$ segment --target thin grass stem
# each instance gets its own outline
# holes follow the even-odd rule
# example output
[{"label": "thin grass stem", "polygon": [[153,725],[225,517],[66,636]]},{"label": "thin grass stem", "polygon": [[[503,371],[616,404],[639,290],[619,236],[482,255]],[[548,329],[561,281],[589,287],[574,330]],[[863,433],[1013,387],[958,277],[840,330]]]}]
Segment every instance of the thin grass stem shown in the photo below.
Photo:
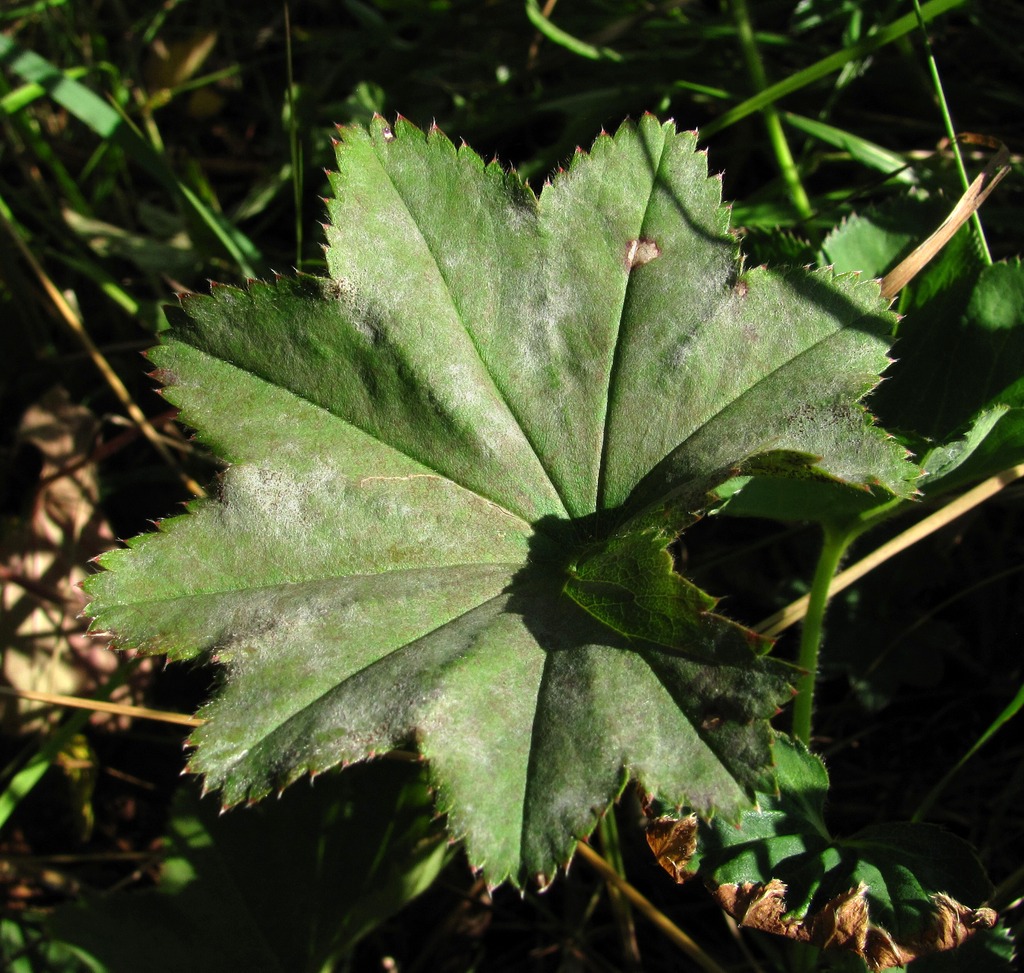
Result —
[{"label": "thin grass stem", "polygon": [[[778,111],[773,104],[769,102],[761,110],[775,158],[792,203],[799,217],[805,220],[812,216],[813,210],[801,180],[798,168],[790,148]],[[732,0],[732,9],[741,49],[750,79],[756,91],[765,91],[769,86],[766,73],[757,44],[746,0]]]},{"label": "thin grass stem", "polygon": [[726,973],[725,969],[711,957],[690,937],[677,926],[636,889],[619,875],[612,866],[586,843],[580,841],[577,845],[577,854],[582,858],[607,881],[619,888],[637,910],[651,922],[675,945],[695,962],[700,968],[708,973]]},{"label": "thin grass stem", "polygon": [[[945,96],[941,79],[919,0],[913,0],[914,9],[925,50],[929,73],[935,90],[937,101],[961,181],[962,188],[966,193],[970,188],[970,182],[963,159],[956,132]],[[970,216],[985,262],[990,266],[993,261],[979,216],[976,210]]]},{"label": "thin grass stem", "polygon": [[911,819],[914,822],[920,822],[925,817],[948,784],[963,767],[994,734],[1024,707],[1024,682],[1019,687],[1014,698],[1004,709],[959,760],[949,770],[929,792],[916,809]]},{"label": "thin grass stem", "polygon": [[79,316],[71,307],[24,243],[12,224],[3,218],[3,225],[40,283],[61,319],[80,343],[99,372],[133,421],[189,491],[199,498],[205,496],[206,492],[201,485],[185,472],[145,414],[132,397],[121,379],[92,340]]},{"label": "thin grass stem", "polygon": [[0,686],[0,695],[44,703],[55,706],[87,710],[134,718],[144,719],[193,727],[202,725],[205,720],[179,713],[152,709],[129,704],[115,703],[102,700],[88,699],[61,694]]},{"label": "thin grass stem", "polygon": [[295,267],[301,270],[303,251],[303,221],[302,217],[303,177],[302,148],[299,137],[296,111],[291,22],[289,5],[286,1],[284,5],[285,39],[286,45],[286,70],[287,76],[286,99],[288,107],[288,133],[295,218]]},{"label": "thin grass stem", "polygon": [[[618,886],[609,882],[608,887],[609,900],[619,933],[625,966],[629,969],[638,970],[642,967],[630,902]],[[613,811],[609,810],[599,821],[597,830],[605,858],[620,876],[626,881],[626,874],[617,824]]]}]

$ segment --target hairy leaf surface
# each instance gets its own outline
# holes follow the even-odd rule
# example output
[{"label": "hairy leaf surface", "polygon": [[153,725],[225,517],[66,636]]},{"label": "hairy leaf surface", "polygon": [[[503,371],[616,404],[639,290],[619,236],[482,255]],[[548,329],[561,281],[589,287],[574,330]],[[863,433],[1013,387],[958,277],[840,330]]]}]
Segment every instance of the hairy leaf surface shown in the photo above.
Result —
[{"label": "hairy leaf surface", "polygon": [[719,192],[693,137],[647,117],[597,141],[537,196],[515,175],[404,121],[342,132],[328,229],[328,278],[286,278],[186,299],[171,336],[152,353],[170,401],[228,465],[219,495],[102,559],[109,571],[90,580],[95,625],[115,632],[121,642],[182,659],[207,652],[224,666],[223,688],[204,710],[191,765],[231,803],[257,799],[301,776],[413,744],[429,760],[440,809],[492,881],[550,877],[632,775],[670,801],[734,817],[771,778],[770,717],[789,696],[787,668],[763,655],[768,643],[713,611],[715,601],[675,573],[667,545],[707,507],[709,491],[743,470],[873,485],[907,496],[916,471],[859,404],[884,366],[892,322],[875,284],[829,273],[743,271]]}]

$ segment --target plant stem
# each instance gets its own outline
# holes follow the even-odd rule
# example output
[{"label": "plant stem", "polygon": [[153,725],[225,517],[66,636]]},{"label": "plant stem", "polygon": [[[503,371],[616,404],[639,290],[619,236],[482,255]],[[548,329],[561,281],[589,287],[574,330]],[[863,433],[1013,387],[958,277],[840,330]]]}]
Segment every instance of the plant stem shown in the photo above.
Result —
[{"label": "plant stem", "polygon": [[[989,478],[870,553],[833,580],[831,587],[833,593],[851,585],[887,560],[976,507],[1014,481],[1024,476],[1024,463]],[[761,622],[754,629],[773,638],[806,616],[811,595],[805,595]],[[905,501],[893,501],[860,517],[847,538],[847,545],[870,527],[896,512]]]},{"label": "plant stem", "polygon": [[[770,141],[782,176],[795,209],[802,219],[808,219],[813,212],[809,199],[800,179],[799,171],[792,154],[775,104],[768,104],[763,107],[762,112]],[[747,5],[746,0],[731,0],[741,48],[749,75],[755,89],[755,93],[765,91],[769,86],[765,70],[761,59]]]},{"label": "plant stem", "polygon": [[794,702],[793,719],[793,736],[809,746],[811,735],[815,685],[819,655],[823,634],[824,615],[830,592],[831,583],[843,555],[852,539],[849,531],[835,531],[825,527],[823,543],[811,587],[806,614],[803,623],[798,664],[806,672],[797,682],[798,693]]}]

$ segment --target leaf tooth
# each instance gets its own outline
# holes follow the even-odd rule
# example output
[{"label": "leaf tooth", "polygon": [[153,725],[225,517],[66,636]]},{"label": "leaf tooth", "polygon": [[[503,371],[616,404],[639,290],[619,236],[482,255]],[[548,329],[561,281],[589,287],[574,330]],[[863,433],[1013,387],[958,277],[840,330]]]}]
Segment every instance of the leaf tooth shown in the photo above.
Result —
[{"label": "leaf tooth", "polygon": [[[381,136],[385,142],[389,142],[394,141],[396,137],[393,130],[382,117],[378,115],[374,119],[376,122],[379,118],[379,124],[378,128]],[[397,117],[401,119],[402,115]]]}]

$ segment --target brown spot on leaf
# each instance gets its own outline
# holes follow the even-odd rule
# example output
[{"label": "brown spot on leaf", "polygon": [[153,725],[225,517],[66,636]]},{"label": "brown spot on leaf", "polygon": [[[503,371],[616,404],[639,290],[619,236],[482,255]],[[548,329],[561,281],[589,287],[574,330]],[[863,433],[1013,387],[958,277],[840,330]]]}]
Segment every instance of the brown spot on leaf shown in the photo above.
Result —
[{"label": "brown spot on leaf", "polygon": [[661,249],[653,239],[642,237],[628,241],[625,263],[628,271],[646,264],[661,256]]},{"label": "brown spot on leaf", "polygon": [[862,957],[872,972],[905,965],[922,956],[955,948],[967,940],[979,929],[990,929],[998,919],[996,913],[989,908],[970,909],[942,892],[931,896],[934,909],[925,926],[915,935],[898,942],[890,931],[872,923],[866,893],[868,887],[862,884],[835,897],[815,913],[810,913],[801,918],[787,918],[786,885],[775,878],[767,883],[725,884],[713,892],[722,907],[741,925],[824,948],[849,950]]},{"label": "brown spot on leaf", "polygon": [[649,822],[646,832],[647,841],[658,862],[673,878],[677,883],[682,883],[693,876],[688,870],[689,862],[695,852],[697,841],[697,816],[693,814],[680,820],[664,817]]}]

